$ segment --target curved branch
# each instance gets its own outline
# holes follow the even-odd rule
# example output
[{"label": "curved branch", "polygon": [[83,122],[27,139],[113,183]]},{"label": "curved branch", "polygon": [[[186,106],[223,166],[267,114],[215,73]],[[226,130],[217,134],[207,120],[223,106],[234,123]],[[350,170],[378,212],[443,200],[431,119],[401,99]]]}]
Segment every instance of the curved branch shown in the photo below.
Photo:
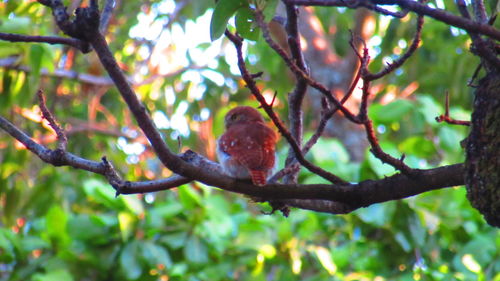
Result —
[{"label": "curved branch", "polygon": [[[126,194],[135,193],[140,189],[140,193],[150,192],[169,189],[190,182],[189,179],[176,175],[169,178],[151,181],[135,182],[122,181],[116,172],[105,158],[100,162],[89,160],[78,156],[60,149],[52,150],[36,142],[30,137],[6,119],[0,116],[0,127],[6,132],[25,146],[29,150],[43,161],[56,166],[69,166],[77,169],[84,170],[105,176],[118,193]],[[184,154],[180,157],[187,157]],[[196,163],[200,163],[199,159]]]},{"label": "curved branch", "polygon": [[[263,188],[249,183],[228,178],[220,174],[220,167],[217,163],[210,161],[191,151],[187,151],[179,157],[184,161],[203,167],[203,171],[222,179],[227,178],[231,184],[221,185],[220,189],[270,200],[284,200],[292,206],[320,211],[336,213],[341,211],[349,212],[361,207],[366,207],[373,204],[405,198],[433,190],[460,185],[464,185],[464,164],[457,164],[426,170],[415,170],[411,177],[401,174],[397,174],[378,180],[369,180],[354,184],[335,185],[327,184],[313,184],[309,185],[297,184],[270,184]],[[91,161],[61,150],[51,150],[37,143],[7,120],[0,116],[0,128],[22,143],[31,151],[45,162],[57,166],[65,165],[99,174],[106,176],[109,182],[116,188],[118,193],[126,194],[152,192],[174,188],[191,180],[176,175],[169,178],[154,181],[138,182],[121,181],[105,158],[102,162]],[[314,208],[308,200],[315,200],[318,204]],[[332,203],[320,202],[327,201]]]},{"label": "curved branch", "polygon": [[362,78],[370,80],[375,80],[380,78],[390,73],[404,64],[415,52],[418,48],[421,41],[421,35],[422,29],[424,22],[424,17],[420,15],[417,18],[417,25],[415,34],[413,40],[411,44],[404,54],[384,68],[380,71],[376,73],[369,73]]}]

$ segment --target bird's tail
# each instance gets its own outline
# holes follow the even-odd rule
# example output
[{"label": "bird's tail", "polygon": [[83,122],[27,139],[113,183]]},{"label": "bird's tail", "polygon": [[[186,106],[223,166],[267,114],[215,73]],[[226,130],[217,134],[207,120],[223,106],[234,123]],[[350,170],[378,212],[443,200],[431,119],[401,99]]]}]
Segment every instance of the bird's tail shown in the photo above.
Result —
[{"label": "bird's tail", "polygon": [[254,185],[262,186],[266,184],[267,180],[267,175],[266,171],[252,170],[251,169],[250,173],[252,181]]}]

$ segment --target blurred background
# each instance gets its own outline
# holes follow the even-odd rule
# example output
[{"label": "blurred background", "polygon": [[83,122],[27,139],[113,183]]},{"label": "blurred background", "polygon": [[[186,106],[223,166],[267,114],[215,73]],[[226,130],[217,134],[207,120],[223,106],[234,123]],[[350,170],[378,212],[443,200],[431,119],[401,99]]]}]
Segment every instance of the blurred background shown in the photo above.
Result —
[{"label": "blurred background", "polygon": [[[334,215],[293,209],[288,219],[279,214],[265,215],[270,209],[269,205],[253,203],[247,198],[193,182],[172,190],[150,194],[114,196],[114,190],[102,176],[70,168],[46,165],[3,131],[0,135],[0,280],[68,281],[75,280],[481,280],[500,280],[500,231],[489,226],[467,201],[464,187],[448,188],[397,201],[374,205],[346,215]],[[223,114],[236,105],[258,105],[240,78],[234,46],[225,37],[210,41],[210,22],[215,4],[211,1],[168,0],[134,1],[117,0],[106,33],[110,48],[173,151],[180,152],[191,149],[215,161],[215,140],[223,132]],[[55,148],[55,135],[41,115],[35,94],[39,87],[45,91],[48,107],[67,131],[69,152],[96,161],[106,156],[126,180],[134,181],[158,179],[172,175],[159,162],[94,53],[84,54],[68,46],[0,41],[0,113],[39,142]],[[450,93],[450,115],[456,119],[469,120],[473,88],[467,86],[479,62],[469,51],[470,39],[463,31],[426,18],[420,49],[397,71],[373,83],[369,115],[374,121],[382,148],[396,158],[404,154],[406,163],[415,168],[428,168],[463,162],[465,153],[459,143],[467,136],[468,128],[435,122],[435,117],[444,113],[445,91]],[[342,97],[351,82],[358,61],[349,45],[350,29],[366,41],[372,58],[371,71],[377,71],[403,53],[411,43],[415,30],[416,15],[410,13],[400,20],[362,10],[339,8],[310,8],[301,12],[300,25],[305,58],[313,76]],[[364,131],[345,123],[341,115],[330,123],[325,134],[306,157],[313,163],[351,182],[382,178],[395,172],[392,167],[381,163],[367,151]],[[288,94],[295,84],[285,65],[260,37],[249,34],[244,44],[244,54],[251,72],[264,72],[257,84],[270,101],[276,91],[275,111],[286,121]],[[62,35],[55,25],[50,10],[35,2],[2,0],[0,4],[0,32],[30,35]],[[320,104],[317,94],[311,90],[304,104],[305,141],[314,133],[319,121]],[[325,183],[323,179],[302,168],[299,183]],[[428,5],[457,12],[453,1],[437,0]],[[281,168],[288,152],[287,143],[282,140],[277,148]],[[64,1],[71,11],[86,1]],[[271,28],[278,41],[280,25],[273,21]],[[350,106],[356,106],[360,90],[355,90]]]}]

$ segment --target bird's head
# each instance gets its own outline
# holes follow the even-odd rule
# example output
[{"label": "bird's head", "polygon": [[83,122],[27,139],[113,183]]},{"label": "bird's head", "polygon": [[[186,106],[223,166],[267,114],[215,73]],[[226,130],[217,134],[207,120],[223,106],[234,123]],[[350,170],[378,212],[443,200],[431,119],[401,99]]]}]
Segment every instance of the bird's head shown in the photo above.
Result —
[{"label": "bird's head", "polygon": [[259,123],[264,123],[264,120],[261,114],[257,110],[252,107],[248,106],[239,106],[232,109],[226,114],[225,119],[225,125],[226,129],[227,129],[236,124],[245,124],[254,122]]}]

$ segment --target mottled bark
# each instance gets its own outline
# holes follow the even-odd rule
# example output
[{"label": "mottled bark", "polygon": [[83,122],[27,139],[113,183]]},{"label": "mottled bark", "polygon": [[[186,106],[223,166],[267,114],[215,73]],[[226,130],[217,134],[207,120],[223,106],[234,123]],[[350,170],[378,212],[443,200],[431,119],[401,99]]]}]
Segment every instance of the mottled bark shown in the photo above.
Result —
[{"label": "mottled bark", "polygon": [[471,132],[467,140],[466,169],[466,179],[467,195],[471,205],[481,212],[489,224],[493,226],[500,227],[500,74],[495,71],[493,71],[480,81],[475,93]]}]

